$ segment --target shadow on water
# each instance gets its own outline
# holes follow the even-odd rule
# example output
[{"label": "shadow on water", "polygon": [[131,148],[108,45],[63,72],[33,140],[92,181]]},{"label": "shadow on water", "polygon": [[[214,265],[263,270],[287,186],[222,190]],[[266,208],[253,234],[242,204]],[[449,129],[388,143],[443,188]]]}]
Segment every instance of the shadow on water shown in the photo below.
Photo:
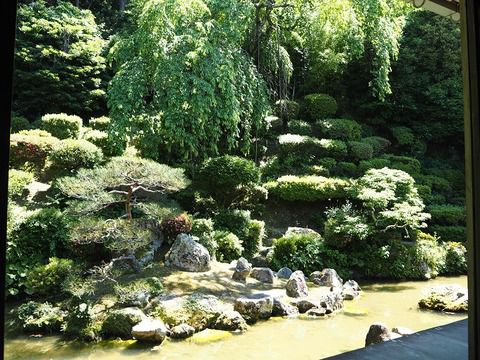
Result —
[{"label": "shadow on water", "polygon": [[379,285],[375,285],[371,284],[373,285],[366,285],[362,286],[362,290],[372,292],[400,292],[406,290],[411,290],[416,288],[415,286],[411,285],[402,285],[398,284],[390,285],[392,284]]}]

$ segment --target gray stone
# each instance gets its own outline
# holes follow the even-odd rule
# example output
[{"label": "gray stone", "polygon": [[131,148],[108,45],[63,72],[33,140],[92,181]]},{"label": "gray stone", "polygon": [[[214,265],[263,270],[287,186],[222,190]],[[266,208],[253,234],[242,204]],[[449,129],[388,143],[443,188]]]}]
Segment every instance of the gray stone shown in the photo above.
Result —
[{"label": "gray stone", "polygon": [[296,300],[291,302],[291,305],[295,306],[298,310],[300,313],[304,313],[313,308],[317,308],[320,307],[320,303],[318,301],[314,301],[306,299],[302,299],[300,300]]},{"label": "gray stone", "polygon": [[232,279],[237,281],[246,282],[246,279],[250,274],[252,270],[252,265],[244,258],[242,257],[237,260],[235,270],[232,276]]},{"label": "gray stone", "polygon": [[239,312],[234,310],[230,310],[222,313],[217,319],[213,325],[214,329],[230,331],[243,331],[247,330],[247,324],[245,320]]},{"label": "gray stone", "polygon": [[267,267],[269,266],[269,262],[266,256],[264,256],[260,254],[256,254],[251,260],[252,264],[252,266],[257,267]]},{"label": "gray stone", "polygon": [[174,339],[183,339],[187,338],[191,336],[195,333],[195,328],[185,323],[184,323],[177,325],[172,328],[169,333],[169,336]]},{"label": "gray stone", "polygon": [[272,312],[272,316],[293,316],[298,314],[299,313],[298,308],[289,304],[287,304],[281,300],[277,298],[274,298],[273,308]]},{"label": "gray stone", "polygon": [[409,335],[413,334],[414,332],[414,331],[408,328],[404,327],[394,327],[392,330],[392,332],[402,336]]},{"label": "gray stone", "polygon": [[155,319],[145,319],[133,327],[131,332],[132,336],[139,341],[145,342],[149,342],[160,343],[164,340],[167,334],[167,329],[165,325],[161,320]]},{"label": "gray stone", "polygon": [[427,291],[419,302],[419,306],[422,308],[440,311],[451,312],[468,312],[468,294],[467,289],[457,285],[440,285],[431,288]]},{"label": "gray stone", "polygon": [[113,337],[120,337],[124,339],[130,338],[133,326],[134,326],[147,318],[145,314],[139,309],[135,307],[129,307],[109,312],[104,321],[102,325],[102,331],[105,335]]},{"label": "gray stone", "polygon": [[186,234],[179,234],[166,256],[166,262],[167,266],[173,266],[185,271],[200,272],[208,271],[210,268],[210,256],[207,249],[196,241],[199,239]]},{"label": "gray stone", "polygon": [[296,270],[298,271],[293,272],[288,281],[286,285],[286,290],[287,296],[292,297],[304,297],[308,296],[308,287],[307,287],[304,275],[302,271]]},{"label": "gray stone", "polygon": [[273,304],[273,298],[271,295],[259,293],[248,297],[244,297],[236,299],[234,305],[234,310],[239,312],[248,323],[254,323],[261,319],[267,319],[272,316]]},{"label": "gray stone", "polygon": [[338,276],[337,272],[333,269],[326,268],[321,271],[316,271],[310,274],[310,281],[320,286],[339,287],[341,288],[343,284],[343,280]]},{"label": "gray stone", "polygon": [[326,315],[326,309],[322,308],[310,308],[306,313],[307,316],[317,317],[321,317]]},{"label": "gray stone", "polygon": [[371,325],[365,339],[365,346],[366,346],[391,340],[400,336],[393,333],[383,324],[379,323],[376,323]]},{"label": "gray stone", "polygon": [[349,280],[343,284],[342,291],[342,295],[345,301],[346,300],[352,300],[356,298],[360,295],[360,287],[356,281],[353,280]]},{"label": "gray stone", "polygon": [[343,300],[343,296],[341,292],[339,291],[334,291],[327,294],[323,295],[320,300],[320,306],[328,310],[335,311],[343,308],[344,304]]},{"label": "gray stone", "polygon": [[274,275],[273,271],[269,268],[264,267],[258,268],[260,267],[256,267],[252,269],[250,276],[261,282],[268,283],[272,284],[274,281]]},{"label": "gray stone", "polygon": [[290,268],[286,267],[282,267],[276,274],[278,278],[289,279],[291,275],[293,272]]}]

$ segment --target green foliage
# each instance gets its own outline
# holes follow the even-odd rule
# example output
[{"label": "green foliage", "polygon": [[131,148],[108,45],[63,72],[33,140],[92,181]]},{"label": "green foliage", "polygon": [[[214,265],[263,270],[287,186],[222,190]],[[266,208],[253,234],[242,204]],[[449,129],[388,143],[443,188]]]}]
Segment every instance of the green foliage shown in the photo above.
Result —
[{"label": "green foliage", "polygon": [[242,241],[244,249],[243,255],[248,259],[252,258],[258,251],[262,245],[262,241],[265,237],[265,222],[258,220],[251,220],[248,225],[248,233],[246,238]]},{"label": "green foliage", "polygon": [[204,246],[208,250],[211,257],[215,257],[218,246],[214,238],[214,224],[212,219],[206,219],[201,218],[193,220],[191,234],[196,236],[199,238],[198,242]]},{"label": "green foliage", "polygon": [[239,258],[243,251],[242,243],[236,235],[230,232],[226,231],[214,231],[214,239],[218,246],[216,253],[216,259],[221,262],[230,262]]},{"label": "green foliage", "polygon": [[105,60],[102,53],[106,43],[102,38],[94,16],[89,10],[83,10],[67,2],[59,2],[49,7],[44,1],[36,1],[27,5],[20,5],[18,9],[16,40],[13,107],[16,112],[32,120],[48,113],[58,113],[63,112],[89,116],[97,112],[105,106]]},{"label": "green foliage", "polygon": [[102,153],[107,156],[118,156],[122,154],[126,147],[126,143],[119,142],[117,139],[113,139],[109,134],[103,131],[97,130],[91,130],[84,133],[81,138],[93,144],[102,150]]},{"label": "green foliage", "polygon": [[[136,15],[132,22],[132,33],[117,38],[112,50],[113,59],[118,69],[111,83],[108,102],[111,110],[112,127],[131,136],[136,142],[144,145],[140,149],[143,156],[171,161],[178,160],[200,160],[225,152],[237,150],[244,154],[248,153],[255,134],[265,127],[264,119],[269,109],[265,84],[252,63],[241,48],[253,18],[254,6],[250,1],[216,0],[184,2],[180,0],[136,2],[132,9]],[[170,44],[163,47],[157,44]]]},{"label": "green foliage", "polygon": [[399,127],[394,127],[391,129],[393,137],[399,145],[404,146],[412,145],[415,141],[415,137],[412,130],[410,128],[403,126],[397,126]]},{"label": "green foliage", "polygon": [[431,223],[441,225],[460,225],[465,224],[466,218],[466,210],[464,206],[459,206],[447,204],[443,205],[431,205],[428,209],[432,216]]},{"label": "green foliage", "polygon": [[73,261],[69,259],[64,259],[53,257],[51,257],[46,265],[38,265],[28,272],[25,284],[26,286],[26,293],[31,295],[44,296],[54,296],[61,293],[63,283],[67,277],[72,276],[80,270],[75,265]]},{"label": "green foliage", "polygon": [[56,307],[47,302],[43,303],[30,301],[19,306],[17,310],[17,315],[25,331],[31,333],[51,333],[60,331],[62,325],[64,320],[65,314],[59,307]]},{"label": "green foliage", "polygon": [[10,127],[10,133],[16,133],[22,130],[26,130],[31,128],[31,124],[30,123],[25,117],[21,116],[17,116],[12,114],[11,118]]},{"label": "green foliage", "polygon": [[386,159],[382,158],[373,158],[369,160],[363,160],[359,162],[358,170],[360,174],[364,174],[366,172],[371,169],[380,169],[391,166],[390,165],[390,161]]},{"label": "green foliage", "polygon": [[79,138],[82,126],[82,120],[80,117],[73,115],[68,115],[64,113],[58,114],[47,114],[41,117],[40,123],[40,127],[44,130],[48,132],[59,139],[69,139],[67,138],[75,139]]},{"label": "green foliage", "polygon": [[57,143],[50,154],[49,159],[55,168],[62,169],[69,171],[75,171],[81,168],[91,168],[100,164],[103,160],[103,153],[97,146],[83,139],[78,140],[76,139],[65,139]]},{"label": "green foliage", "polygon": [[462,243],[454,242],[445,242],[443,245],[446,251],[445,266],[443,273],[450,275],[463,275],[467,273],[467,257],[466,259],[467,252],[465,247]]},{"label": "green foliage", "polygon": [[30,184],[34,179],[34,174],[24,171],[14,169],[10,169],[8,173],[8,197],[14,197],[21,196],[26,189],[26,186]]},{"label": "green foliage", "polygon": [[30,165],[37,169],[41,169],[44,167],[47,157],[52,151],[54,147],[58,142],[59,140],[48,133],[49,132],[34,130],[30,130],[26,131],[22,131],[17,134],[12,134],[10,138],[10,165],[16,168],[19,168]]},{"label": "green foliage", "polygon": [[348,144],[350,153],[355,159],[360,160],[367,160],[372,158],[373,154],[373,148],[368,142],[360,141],[350,141]]},{"label": "green foliage", "polygon": [[110,118],[105,116],[100,116],[102,117],[95,118],[91,118],[88,123],[91,128],[95,130],[102,131],[107,131],[111,122]]},{"label": "green foliage", "polygon": [[95,314],[91,305],[88,301],[77,305],[72,306],[65,320],[66,320],[63,330],[64,335],[68,338],[74,338],[87,341],[98,340],[99,338],[101,327],[99,323],[95,323]]},{"label": "green foliage", "polygon": [[376,156],[383,154],[388,148],[391,144],[392,143],[388,140],[382,137],[376,136],[372,136],[361,139],[363,142],[368,143],[372,146],[373,150],[373,155]]},{"label": "green foliage", "polygon": [[315,128],[319,133],[322,136],[326,138],[338,139],[347,141],[348,140],[360,140],[361,136],[362,129],[360,124],[353,120],[347,119],[323,119],[325,120],[320,120],[315,123]]},{"label": "green foliage", "polygon": [[334,169],[335,174],[339,176],[350,178],[355,177],[355,176],[357,172],[357,167],[354,163],[346,162],[341,162],[337,163]]},{"label": "green foliage", "polygon": [[421,173],[421,165],[418,159],[406,156],[398,156],[390,154],[387,154],[380,157],[389,161],[389,167],[393,169],[397,169],[406,172],[412,176],[416,176],[416,175]]},{"label": "green foliage", "polygon": [[270,192],[275,195],[284,200],[291,201],[308,201],[306,202],[323,201],[347,197],[347,191],[350,186],[350,182],[346,180],[334,178],[328,178],[320,176],[295,176],[287,175],[281,177],[274,182],[270,182],[265,185]]},{"label": "green foliage", "polygon": [[235,210],[223,210],[219,212],[215,218],[215,225],[217,229],[233,232],[236,235],[243,241],[249,236],[249,229],[251,220],[251,216],[250,211],[234,209]]},{"label": "green foliage", "polygon": [[465,243],[467,235],[466,228],[465,226],[459,226],[437,225],[433,225],[428,228],[430,233],[436,234],[442,241],[446,241],[461,242]]},{"label": "green foliage", "polygon": [[161,224],[162,232],[168,241],[170,242],[174,241],[179,234],[184,233],[190,233],[192,226],[192,220],[188,214],[181,214],[175,217],[168,217],[162,220]]},{"label": "green foliage", "polygon": [[322,157],[343,158],[347,153],[347,147],[344,141],[332,139],[318,139],[311,137],[292,134],[285,134],[279,136],[280,155],[284,157],[290,155],[295,154],[305,156],[312,155],[318,157]]},{"label": "green foliage", "polygon": [[137,303],[139,297],[144,296],[146,299],[155,297],[159,295],[163,292],[163,286],[160,280],[156,277],[150,277],[138,279],[122,285],[118,284],[114,286],[114,292],[118,297],[118,301],[120,305],[127,306],[140,306],[142,305]]},{"label": "green foliage", "polygon": [[294,101],[290,100],[278,100],[275,104],[275,112],[277,116],[283,119],[288,120],[296,119],[298,116],[300,107],[298,103]]},{"label": "green foliage", "polygon": [[311,94],[305,96],[303,100],[304,102],[304,108],[305,113],[310,121],[314,121],[320,119],[328,118],[335,115],[337,111],[337,103],[335,99],[329,95],[325,94]]},{"label": "green foliage", "polygon": [[287,127],[290,134],[295,134],[307,136],[312,136],[313,134],[312,125],[307,122],[300,120],[290,120]]}]

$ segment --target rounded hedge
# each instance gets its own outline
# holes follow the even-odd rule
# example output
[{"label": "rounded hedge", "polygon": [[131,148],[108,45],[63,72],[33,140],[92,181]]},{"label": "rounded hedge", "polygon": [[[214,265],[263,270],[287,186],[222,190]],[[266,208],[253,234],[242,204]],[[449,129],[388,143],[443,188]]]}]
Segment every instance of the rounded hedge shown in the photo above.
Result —
[{"label": "rounded hedge", "polygon": [[62,113],[58,114],[47,114],[43,116],[40,121],[40,127],[45,130],[51,133],[55,137],[62,139],[69,139],[67,138],[77,139],[79,138],[82,125],[82,120],[80,117],[73,115],[69,115]]},{"label": "rounded hedge", "polygon": [[305,121],[299,120],[290,120],[287,126],[288,130],[289,133],[294,134],[309,136],[313,135],[312,125]]},{"label": "rounded hedge", "polygon": [[68,139],[64,140],[61,140],[54,148],[49,157],[49,159],[54,167],[71,171],[84,167],[85,168],[92,168],[103,161],[103,153],[97,146],[85,140]]},{"label": "rounded hedge", "polygon": [[230,262],[238,259],[241,255],[243,251],[242,243],[236,235],[230,232],[226,231],[214,231],[214,237],[215,241],[218,247],[217,249],[216,256],[217,260],[221,262]]},{"label": "rounded hedge", "polygon": [[20,196],[24,191],[27,185],[31,183],[34,178],[33,174],[28,172],[14,169],[10,169],[8,175],[8,196]]},{"label": "rounded hedge", "polygon": [[351,141],[348,143],[350,154],[357,160],[367,160],[372,158],[373,154],[373,148],[369,143],[361,141]]},{"label": "rounded hedge", "polygon": [[22,130],[30,129],[31,125],[30,123],[25,117],[21,116],[12,116],[11,118],[10,129],[10,133],[16,133]]},{"label": "rounded hedge", "polygon": [[327,138],[343,140],[360,140],[362,131],[362,126],[355,121],[348,119],[343,119],[340,118],[336,119],[330,119],[318,120],[315,124],[315,129],[320,136]]},{"label": "rounded hedge", "polygon": [[88,141],[92,143],[101,149],[104,155],[109,156],[118,156],[122,154],[126,147],[126,143],[124,141],[117,139],[114,140],[107,132],[93,129],[84,133],[83,139]]},{"label": "rounded hedge", "polygon": [[54,147],[59,141],[58,139],[50,135],[48,132],[40,130],[24,130],[17,134],[12,134],[10,138],[10,165],[13,167],[21,167],[27,163],[33,164],[37,168],[43,168],[47,157],[52,151]]},{"label": "rounded hedge", "polygon": [[309,118],[309,119],[313,121],[319,119],[327,118],[333,116],[337,111],[337,104],[336,100],[332,97],[326,94],[312,94],[304,96],[304,105],[305,111]]},{"label": "rounded hedge", "polygon": [[375,156],[383,154],[388,148],[391,144],[391,142],[387,139],[382,137],[376,136],[371,136],[369,137],[363,138],[362,141],[368,143],[372,146],[373,150],[373,155]]},{"label": "rounded hedge", "polygon": [[102,131],[107,131],[110,123],[111,122],[109,117],[103,116],[101,117],[95,118],[91,118],[89,121],[89,125],[92,129]]}]

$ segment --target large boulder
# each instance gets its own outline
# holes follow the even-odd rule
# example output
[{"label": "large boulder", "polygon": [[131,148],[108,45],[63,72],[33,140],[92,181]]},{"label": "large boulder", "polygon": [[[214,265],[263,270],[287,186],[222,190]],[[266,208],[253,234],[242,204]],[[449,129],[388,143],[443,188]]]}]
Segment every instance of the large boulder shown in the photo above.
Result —
[{"label": "large boulder", "polygon": [[276,275],[278,278],[289,279],[291,275],[293,272],[290,268],[286,267],[282,267],[276,274]]},{"label": "large boulder", "polygon": [[242,297],[235,300],[234,306],[234,310],[239,312],[248,323],[254,323],[261,319],[267,319],[272,316],[273,304],[273,298],[271,295],[259,293],[248,297]]},{"label": "large boulder", "polygon": [[299,311],[298,308],[292,305],[288,304],[277,298],[274,298],[274,300],[272,312],[272,316],[291,316],[298,315]]},{"label": "large boulder", "polygon": [[164,323],[160,320],[156,319],[145,319],[133,327],[131,333],[132,337],[138,340],[138,341],[147,342],[161,343],[165,338],[167,334],[167,328]]},{"label": "large boulder", "polygon": [[320,286],[339,287],[341,288],[343,284],[343,280],[339,276],[335,270],[327,268],[320,271],[316,271],[310,274],[309,279],[315,284]]},{"label": "large boulder", "polygon": [[234,273],[233,272],[232,278],[233,280],[242,282],[246,282],[246,279],[250,274],[252,270],[252,266],[245,258],[241,257],[237,261]]},{"label": "large boulder", "polygon": [[341,309],[344,307],[344,301],[343,296],[341,291],[333,291],[329,293],[322,296],[320,300],[320,306],[326,309],[328,314],[329,313]]},{"label": "large boulder", "polygon": [[252,269],[250,276],[261,282],[273,284],[274,280],[274,274],[272,270],[270,268],[266,267],[256,267]]},{"label": "large boulder", "polygon": [[127,339],[131,338],[132,334],[132,328],[139,323],[147,319],[146,315],[139,309],[134,307],[125,308],[111,311],[106,317],[102,325],[102,333],[108,337],[119,337],[123,339]]},{"label": "large boulder", "polygon": [[288,281],[286,285],[286,290],[287,296],[292,297],[304,297],[308,296],[308,289],[303,272],[299,270],[293,272]]},{"label": "large boulder", "polygon": [[222,313],[217,319],[213,325],[214,329],[230,331],[243,331],[247,330],[247,324],[245,320],[239,312],[234,310],[230,310]]},{"label": "large boulder", "polygon": [[210,256],[208,250],[202,245],[198,243],[198,239],[187,234],[179,234],[166,256],[166,265],[176,267],[182,270],[194,272],[202,272],[210,270]]},{"label": "large boulder", "polygon": [[384,324],[380,323],[376,323],[371,325],[365,339],[365,346],[368,346],[374,344],[383,342],[394,339],[401,336],[390,331]]},{"label": "large boulder", "polygon": [[357,282],[353,280],[348,280],[343,284],[342,289],[342,295],[345,301],[346,300],[352,300],[358,297],[360,294],[361,289]]},{"label": "large boulder", "polygon": [[174,339],[183,339],[187,338],[191,336],[195,333],[195,328],[185,323],[183,323],[173,327],[169,332],[169,336]]},{"label": "large boulder", "polygon": [[439,311],[452,312],[468,312],[468,293],[466,289],[458,285],[441,285],[430,288],[419,302],[419,308],[428,309]]}]

